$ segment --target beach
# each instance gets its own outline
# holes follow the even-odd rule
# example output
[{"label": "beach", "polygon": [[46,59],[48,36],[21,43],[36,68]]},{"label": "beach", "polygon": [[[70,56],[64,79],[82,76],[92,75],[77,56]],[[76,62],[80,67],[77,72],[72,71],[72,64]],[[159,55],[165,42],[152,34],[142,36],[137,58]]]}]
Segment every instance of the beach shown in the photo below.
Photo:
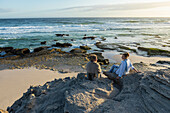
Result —
[{"label": "beach", "polygon": [[[42,19],[39,18],[35,19],[21,19],[1,20],[3,24],[0,24],[0,91],[2,91],[0,97],[0,109],[6,110],[9,112],[52,112],[56,111],[57,113],[64,112],[74,113],[73,107],[76,112],[101,112],[105,110],[105,112],[114,111],[117,113],[122,111],[124,112],[127,110],[118,105],[126,106],[129,111],[133,111],[140,112],[143,108],[143,113],[148,112],[156,112],[154,111],[165,112],[169,109],[166,105],[170,104],[167,100],[169,92],[169,73],[170,63],[169,38],[170,34],[167,30],[169,27],[169,18],[85,18],[87,19],[79,18],[71,19],[73,18],[50,18]],[[121,55],[126,52],[130,54],[129,58],[137,70],[142,73],[135,73],[132,70],[129,75],[123,78],[123,87],[106,78],[102,73],[102,78],[91,81],[87,80],[86,69],[86,64],[90,61],[89,57],[93,54],[97,55],[99,64],[101,65],[102,71],[108,71],[113,64],[120,65],[122,60]],[[113,104],[119,109],[108,107],[108,105]],[[148,107],[150,102],[154,102],[153,106]],[[136,107],[132,109],[133,101],[136,105]],[[162,106],[163,110],[154,106]],[[27,22],[27,24],[20,24],[19,22]],[[13,22],[8,25],[4,23]]]},{"label": "beach", "polygon": [[0,90],[2,91],[0,97],[0,102],[1,100],[0,107],[2,109],[6,109],[7,107],[12,105],[15,100],[20,98],[23,94],[23,93],[27,91],[27,89],[31,86],[35,86],[42,85],[48,81],[53,81],[51,80],[58,79],[68,77],[76,77],[77,75],[77,73],[67,73],[63,74],[59,73],[56,71],[45,70],[45,69],[40,70],[33,68],[30,68],[26,69],[22,69],[8,70],[10,69],[0,71]]},{"label": "beach", "polygon": [[[45,82],[55,80],[53,79],[58,79],[68,77],[77,77],[77,74],[81,72],[86,72],[85,70],[85,66],[88,61],[88,58],[81,56],[72,56],[63,54],[62,56],[58,55],[59,54],[55,55],[52,53],[51,55],[47,55],[43,56],[43,55],[31,58],[18,59],[13,61],[13,60],[6,62],[2,61],[4,64],[1,63],[0,80],[0,90],[4,92],[1,93],[0,100],[1,101],[0,108],[2,109],[6,109],[7,107],[12,105],[15,100],[20,98],[27,90],[30,86],[34,86],[43,85]],[[156,67],[149,65],[152,64],[156,64],[159,60],[163,60],[170,61],[170,58],[153,57],[149,57],[135,56],[131,55],[133,56],[130,56],[130,60],[134,63],[137,69],[141,71],[145,71],[148,69],[141,69],[140,62],[141,62],[153,69],[165,69],[170,65],[163,65],[167,67],[164,67],[160,65],[154,66]],[[104,52],[102,53],[104,57],[104,58],[109,59],[110,63],[107,67],[105,64],[102,68],[104,70],[109,70],[111,66],[113,63],[120,64],[121,62],[121,55],[114,55],[114,52],[110,51],[111,52]],[[38,62],[35,64],[32,63],[39,58],[41,62]],[[27,59],[27,66],[23,65],[22,62],[26,62]],[[54,57],[51,56],[55,56],[55,58],[56,59],[56,56],[58,56],[58,60],[54,60],[53,61]],[[42,60],[45,56],[46,60]],[[8,91],[5,91],[7,87]],[[77,63],[75,59],[79,60],[77,61]],[[28,67],[28,66],[32,66],[33,67]],[[28,64],[31,63],[32,65]],[[71,62],[71,64],[68,63]],[[84,59],[86,60],[81,60]]]}]

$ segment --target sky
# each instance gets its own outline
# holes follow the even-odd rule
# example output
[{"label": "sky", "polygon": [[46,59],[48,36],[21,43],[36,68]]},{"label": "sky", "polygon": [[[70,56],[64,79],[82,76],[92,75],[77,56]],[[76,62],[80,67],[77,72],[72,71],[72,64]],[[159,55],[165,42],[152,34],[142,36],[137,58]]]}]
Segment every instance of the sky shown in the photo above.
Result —
[{"label": "sky", "polygon": [[170,17],[170,0],[0,0],[0,18],[29,18],[48,17]]}]

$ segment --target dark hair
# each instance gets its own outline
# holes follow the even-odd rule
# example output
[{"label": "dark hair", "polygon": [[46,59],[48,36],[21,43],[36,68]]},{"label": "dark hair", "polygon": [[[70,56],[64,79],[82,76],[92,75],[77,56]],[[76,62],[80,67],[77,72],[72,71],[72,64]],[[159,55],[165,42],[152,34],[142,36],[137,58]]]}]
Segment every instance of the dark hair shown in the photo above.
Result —
[{"label": "dark hair", "polygon": [[93,55],[90,55],[90,61],[92,62],[97,59],[97,56],[95,54],[91,54]]},{"label": "dark hair", "polygon": [[123,54],[126,58],[129,57],[129,53],[127,52]]}]

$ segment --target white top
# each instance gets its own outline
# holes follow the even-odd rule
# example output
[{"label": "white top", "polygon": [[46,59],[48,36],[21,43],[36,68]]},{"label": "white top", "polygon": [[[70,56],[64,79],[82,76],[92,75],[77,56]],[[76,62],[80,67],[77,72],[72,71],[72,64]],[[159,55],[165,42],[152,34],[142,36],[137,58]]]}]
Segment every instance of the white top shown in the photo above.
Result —
[{"label": "white top", "polygon": [[127,60],[122,61],[119,67],[116,72],[116,75],[117,73],[119,77],[122,77],[122,75],[125,75],[129,73],[131,67],[133,70],[134,68],[130,60],[129,59],[125,59]]}]

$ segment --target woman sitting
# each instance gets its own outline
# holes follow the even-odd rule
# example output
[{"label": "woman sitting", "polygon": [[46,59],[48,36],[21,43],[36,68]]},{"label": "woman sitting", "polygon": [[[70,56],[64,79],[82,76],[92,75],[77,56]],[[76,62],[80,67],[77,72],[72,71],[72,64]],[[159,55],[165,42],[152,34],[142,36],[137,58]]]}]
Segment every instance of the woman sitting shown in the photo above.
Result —
[{"label": "woman sitting", "polygon": [[117,78],[117,80],[121,78],[122,78],[123,75],[125,75],[129,74],[130,69],[132,68],[135,72],[140,72],[136,70],[129,59],[128,60],[129,54],[130,53],[124,53],[122,56],[122,60],[123,60],[119,66],[115,65],[113,65],[109,71],[110,72],[103,72],[109,79],[116,80]]}]

